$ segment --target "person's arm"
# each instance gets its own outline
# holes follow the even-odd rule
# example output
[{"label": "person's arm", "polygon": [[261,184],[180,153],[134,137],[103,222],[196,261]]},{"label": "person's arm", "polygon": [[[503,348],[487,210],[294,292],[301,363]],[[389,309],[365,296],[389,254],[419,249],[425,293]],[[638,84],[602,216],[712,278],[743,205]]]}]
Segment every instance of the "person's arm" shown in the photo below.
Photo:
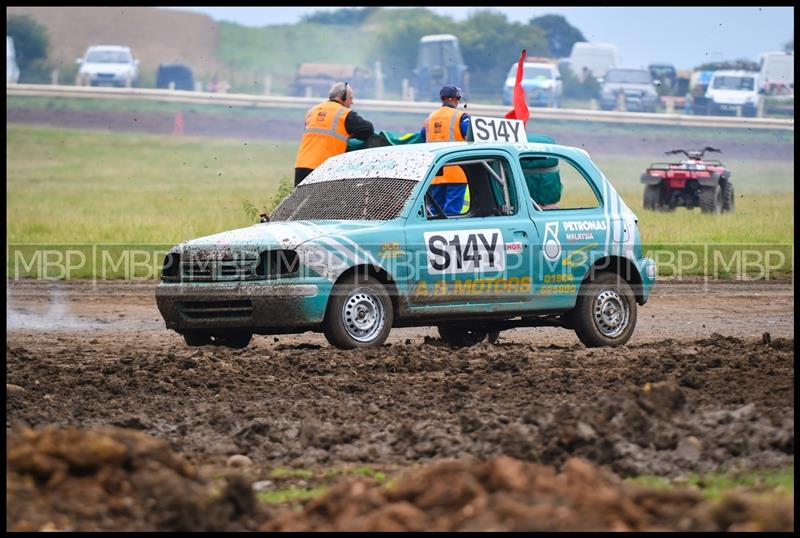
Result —
[{"label": "person's arm", "polygon": [[372,123],[359,116],[356,112],[351,110],[345,120],[345,129],[350,136],[360,140],[365,141],[374,133],[374,128]]},{"label": "person's arm", "polygon": [[471,123],[471,119],[470,115],[466,113],[462,115],[460,122],[460,129],[462,136],[466,139],[470,129]]}]

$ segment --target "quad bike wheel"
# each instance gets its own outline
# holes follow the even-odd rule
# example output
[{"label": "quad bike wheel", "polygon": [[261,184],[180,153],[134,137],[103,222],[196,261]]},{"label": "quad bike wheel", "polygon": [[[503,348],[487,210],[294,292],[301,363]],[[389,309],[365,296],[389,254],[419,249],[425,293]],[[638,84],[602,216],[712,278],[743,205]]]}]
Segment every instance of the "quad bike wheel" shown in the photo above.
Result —
[{"label": "quad bike wheel", "polygon": [[723,199],[722,210],[724,212],[733,212],[735,208],[735,199],[734,186],[729,182],[731,181],[726,181],[723,186],[722,195]]},{"label": "quad bike wheel", "polygon": [[723,207],[723,198],[721,185],[717,184],[713,186],[705,186],[701,187],[699,199],[699,204],[702,212],[704,213],[717,214],[721,212]]},{"label": "quad bike wheel", "polygon": [[646,185],[644,192],[644,199],[643,204],[645,209],[652,210],[657,210],[661,204],[660,203],[660,185]]}]

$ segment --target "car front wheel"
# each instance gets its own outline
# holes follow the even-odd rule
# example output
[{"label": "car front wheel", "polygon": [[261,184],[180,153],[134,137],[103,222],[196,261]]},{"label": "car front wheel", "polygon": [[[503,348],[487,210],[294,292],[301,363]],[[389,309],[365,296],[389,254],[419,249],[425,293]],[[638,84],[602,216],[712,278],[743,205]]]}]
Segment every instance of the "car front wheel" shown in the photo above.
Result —
[{"label": "car front wheel", "polygon": [[578,337],[587,347],[616,346],[625,344],[631,337],[637,321],[637,305],[631,286],[621,277],[614,273],[602,272],[582,284],[574,310],[571,314],[573,327]]},{"label": "car front wheel", "polygon": [[383,284],[374,278],[354,275],[351,279],[337,283],[333,290],[323,323],[324,334],[330,344],[341,349],[349,349],[382,345],[388,336],[393,322],[393,312],[391,299]]}]

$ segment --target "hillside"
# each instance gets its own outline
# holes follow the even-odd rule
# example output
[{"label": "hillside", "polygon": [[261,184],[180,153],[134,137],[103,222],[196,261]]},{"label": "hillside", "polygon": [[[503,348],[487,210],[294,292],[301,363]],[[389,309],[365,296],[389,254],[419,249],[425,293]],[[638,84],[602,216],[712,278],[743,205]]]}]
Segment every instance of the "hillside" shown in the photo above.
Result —
[{"label": "hillside", "polygon": [[47,28],[50,38],[50,60],[67,72],[75,65],[75,59],[82,56],[88,46],[103,44],[129,45],[138,59],[143,72],[154,71],[159,63],[181,62],[189,64],[197,76],[207,76],[225,68],[216,57],[219,31],[217,23],[207,15],[194,12],[148,7],[7,7],[7,14],[27,14]]}]

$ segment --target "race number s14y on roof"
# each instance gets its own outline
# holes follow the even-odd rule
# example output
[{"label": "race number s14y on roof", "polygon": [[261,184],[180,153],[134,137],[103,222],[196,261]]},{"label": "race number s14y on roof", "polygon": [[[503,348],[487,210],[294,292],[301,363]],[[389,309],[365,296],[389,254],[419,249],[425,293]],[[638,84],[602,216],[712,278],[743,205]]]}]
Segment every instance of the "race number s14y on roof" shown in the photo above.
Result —
[{"label": "race number s14y on roof", "polygon": [[525,131],[523,121],[501,118],[472,116],[471,123],[473,139],[476,142],[495,142],[514,143],[527,142],[527,137]]}]

